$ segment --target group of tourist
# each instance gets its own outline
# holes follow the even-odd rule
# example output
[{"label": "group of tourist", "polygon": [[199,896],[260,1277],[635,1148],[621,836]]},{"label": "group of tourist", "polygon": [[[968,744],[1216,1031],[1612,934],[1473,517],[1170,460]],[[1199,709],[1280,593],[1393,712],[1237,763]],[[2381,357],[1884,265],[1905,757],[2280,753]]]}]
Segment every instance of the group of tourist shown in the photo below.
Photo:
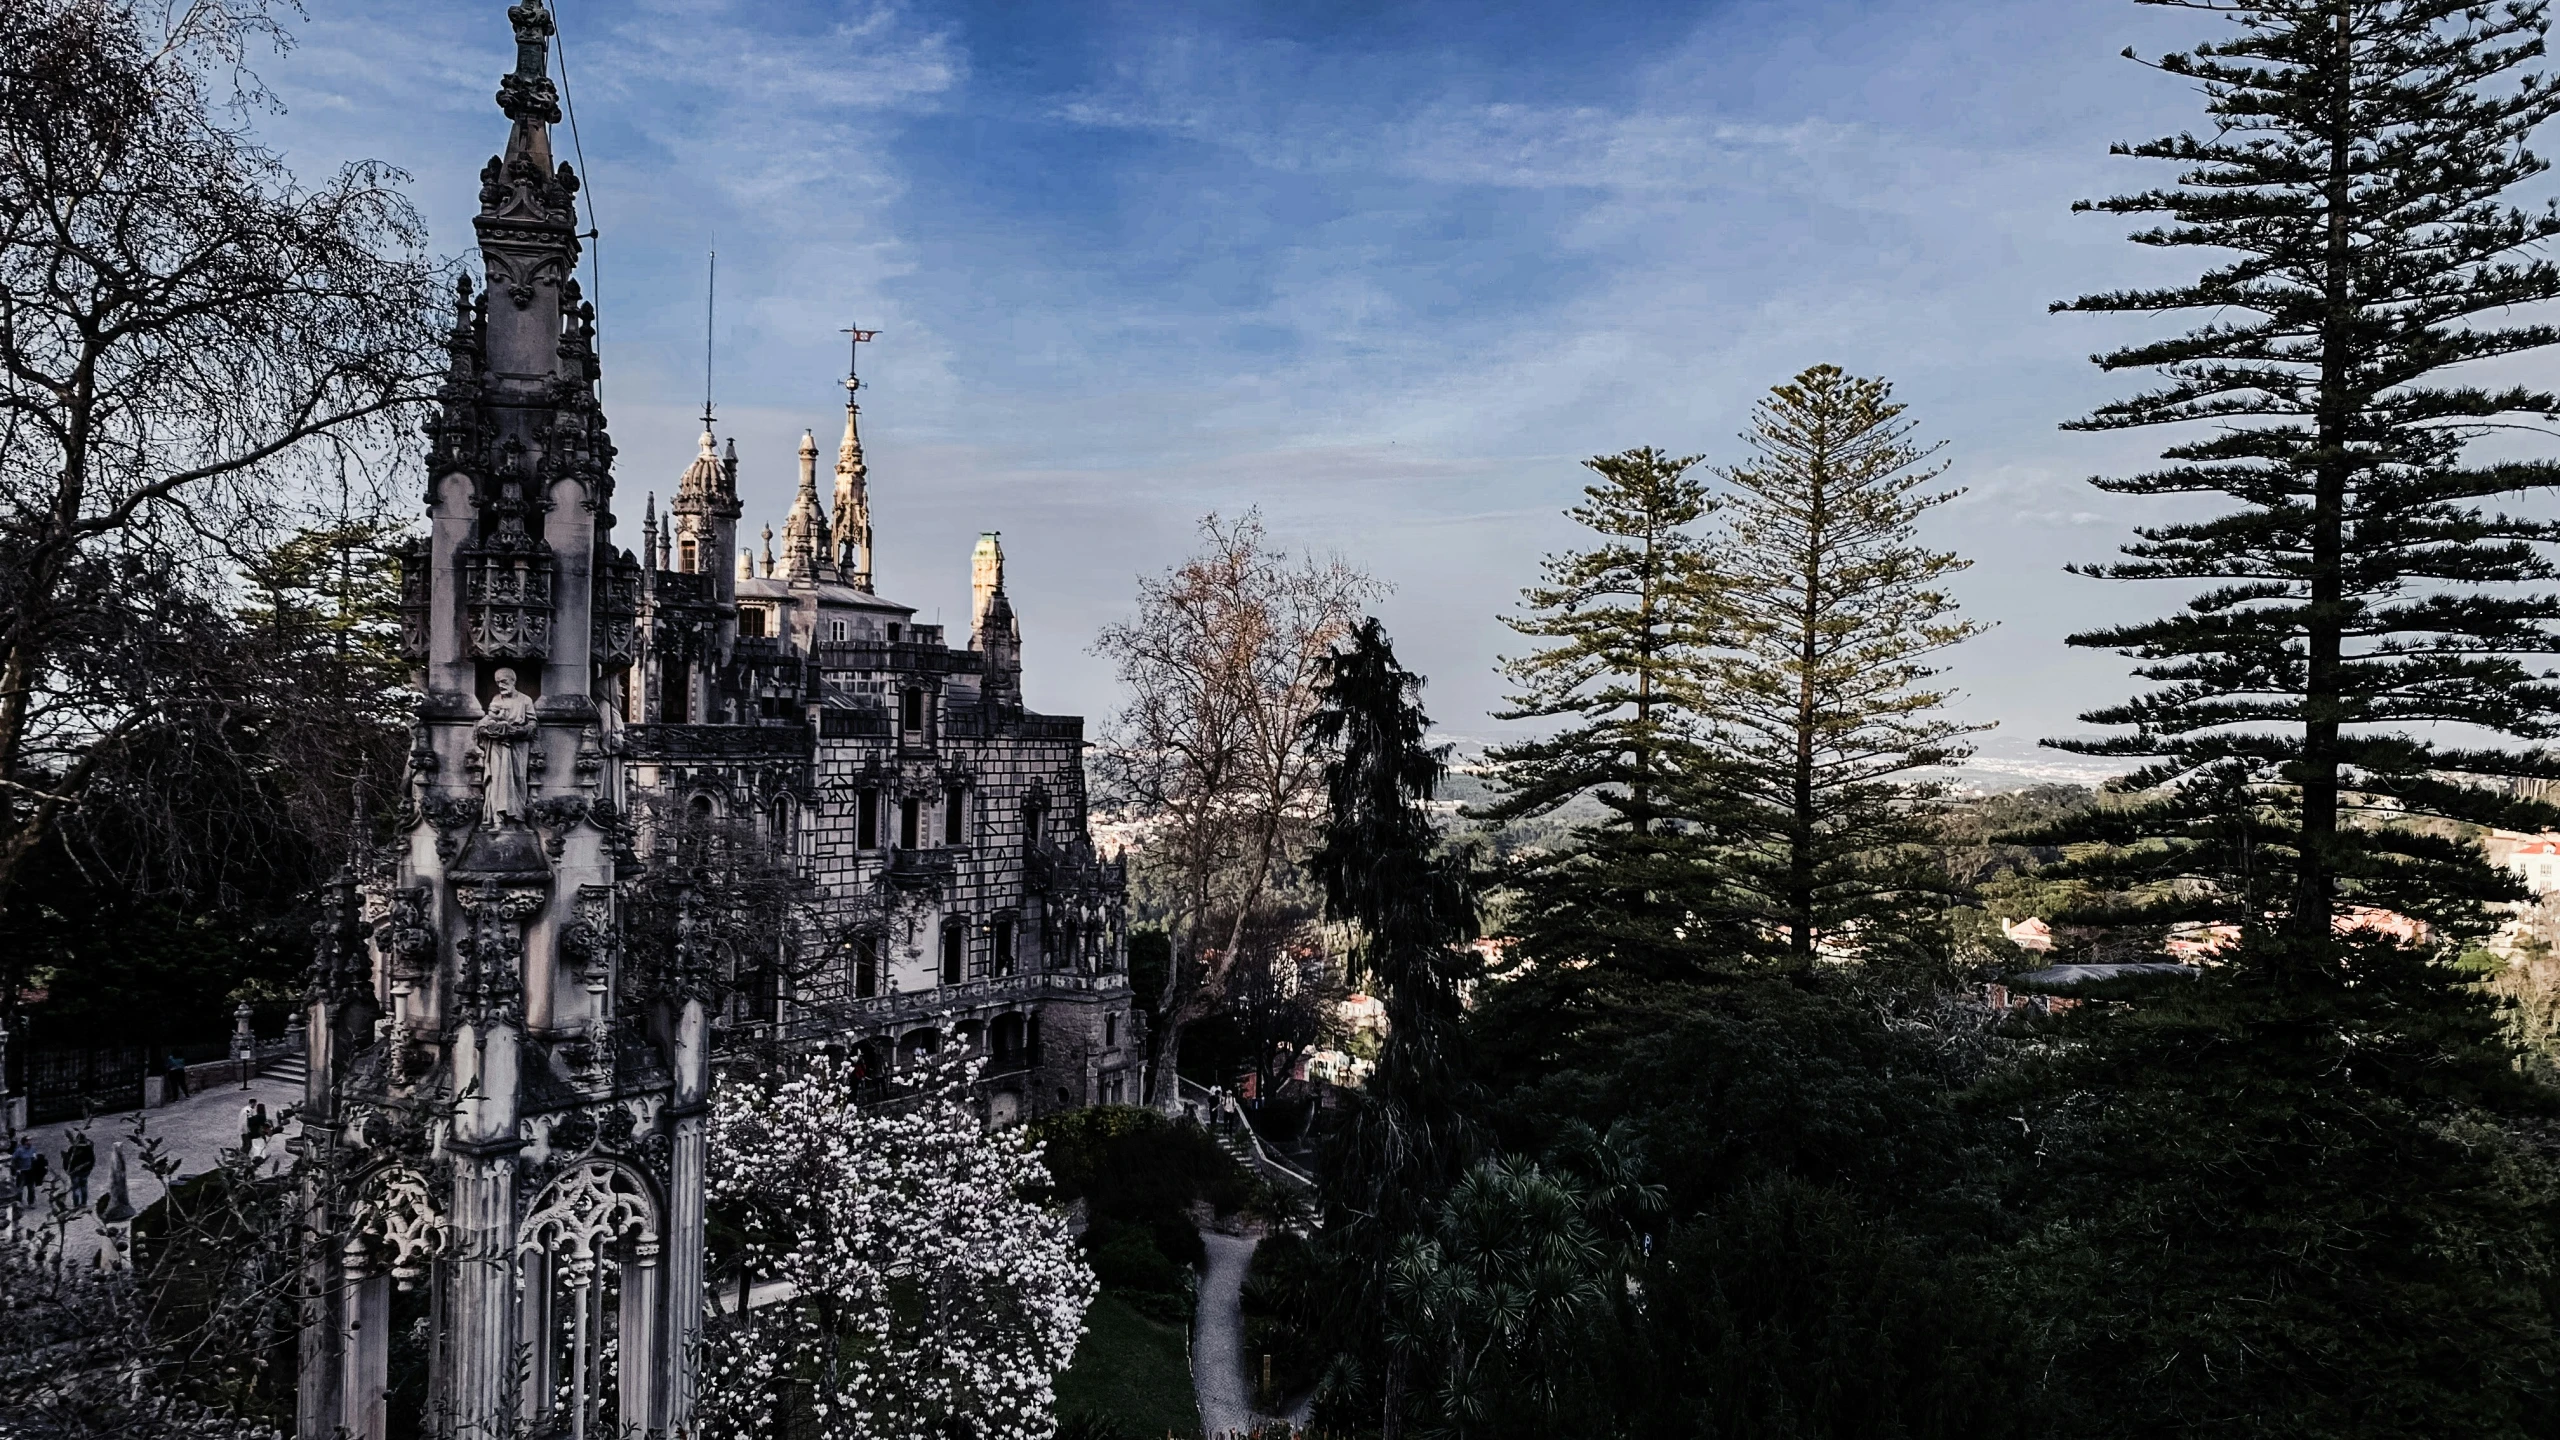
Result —
[{"label": "group of tourist", "polygon": [[[9,1156],[16,1203],[29,1207],[36,1205],[52,1175],[51,1159],[36,1146],[32,1132],[22,1132]],[[70,1191],[70,1203],[75,1206],[87,1206],[89,1178],[95,1168],[97,1154],[85,1128],[66,1131],[60,1172]]]},{"label": "group of tourist", "polygon": [[[35,1131],[21,1131],[9,1151],[11,1182],[9,1200],[21,1207],[36,1207],[57,1172],[52,1157],[38,1146]],[[58,1174],[67,1186],[72,1207],[85,1207],[90,1203],[89,1182],[97,1161],[96,1149],[85,1127],[65,1131]],[[271,1115],[261,1099],[243,1106],[240,1119],[240,1150],[256,1166],[268,1161],[273,1143],[296,1112],[289,1106],[282,1115]]]}]

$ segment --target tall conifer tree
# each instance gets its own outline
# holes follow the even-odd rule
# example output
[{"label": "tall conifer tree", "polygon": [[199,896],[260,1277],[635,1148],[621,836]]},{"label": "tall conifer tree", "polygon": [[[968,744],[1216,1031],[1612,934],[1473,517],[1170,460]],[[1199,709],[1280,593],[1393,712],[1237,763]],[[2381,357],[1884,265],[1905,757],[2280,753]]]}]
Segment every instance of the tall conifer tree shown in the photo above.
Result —
[{"label": "tall conifer tree", "polygon": [[1357,929],[1356,966],[1386,1006],[1387,1032],[1376,1069],[1328,1142],[1322,1190],[1326,1244],[1350,1282],[1336,1297],[1323,1329],[1379,1363],[1379,1404],[1386,1435],[1399,1433],[1408,1383],[1403,1356],[1387,1352],[1381,1330],[1388,1263],[1400,1239],[1427,1228],[1433,1210],[1477,1154],[1476,1097],[1464,1054],[1461,990],[1477,967],[1462,943],[1474,933],[1475,917],[1463,860],[1441,853],[1439,830],[1426,807],[1445,777],[1445,752],[1428,744],[1429,718],[1420,705],[1421,678],[1402,667],[1380,622],[1364,619],[1323,666],[1309,741],[1325,762],[1326,817],[1307,870],[1324,892],[1326,917]]},{"label": "tall conifer tree", "polygon": [[2226,37],[2157,63],[2202,92],[2214,129],[2120,148],[2179,166],[2174,185],[2086,207],[2159,220],[2137,243],[2217,252],[2192,284],[2092,295],[2057,308],[2093,312],[2208,312],[2188,333],[2098,356],[2107,370],[2156,369],[2161,383],[2078,422],[2095,431],[2184,424],[2159,469],[2098,484],[2125,495],[2225,497],[2224,514],[2147,527],[2103,576],[2196,584],[2181,614],[2074,638],[2131,655],[2156,689],[2086,718],[2132,733],[2066,748],[2142,760],[2126,798],[2064,834],[2115,846],[2062,868],[2110,883],[2137,916],[2237,920],[2243,942],[2219,964],[2065,1016],[2011,1097],[2036,1162],[2017,1171],[2019,1214],[2044,1218],[2018,1245],[2024,1293],[2054,1347],[2052,1390],[2073,1434],[2382,1437],[2547,1434],[2559,1369],[2549,1222],[2560,1175],[2506,1120],[2552,1102],[2517,1072],[2496,1011],[2441,947],[2339,922],[2350,905],[2382,906],[2464,931],[2508,888],[2470,843],[2408,815],[2547,824],[2554,811],[2448,777],[2551,775],[2544,752],[2442,744],[2447,726],[2538,743],[2560,729],[2560,692],[2534,658],[2560,648],[2555,526],[2501,509],[2499,501],[2560,481],[2550,461],[2473,462],[2468,447],[2504,415],[2560,410],[2544,390],[2490,387],[2454,366],[2516,355],[2560,338],[2512,310],[2560,296],[2560,271],[2533,251],[2560,232],[2560,213],[2519,211],[2500,197],[2546,168],[2524,145],[2560,94],[2525,67],[2543,53],[2543,0],[2146,0],[2228,17]]},{"label": "tall conifer tree", "polygon": [[1963,758],[1968,727],[1940,713],[1950,698],[1929,658],[1981,629],[1958,618],[1943,582],[1969,562],[1919,544],[1914,533],[1922,514],[1961,492],[1930,488],[1944,473],[1885,383],[1822,364],[1771,390],[1744,435],[1754,458],[1722,472],[1733,490],[1716,564],[1725,633],[1709,668],[1705,709],[1715,731],[1714,816],[1720,885],[1746,936],[1795,963],[1808,963],[1826,942],[1876,953],[1914,938],[1915,923],[1944,906],[1917,861],[1929,838],[1915,802],[1929,793],[1911,773]]},{"label": "tall conifer tree", "polygon": [[1604,820],[1577,826],[1567,842],[1531,858],[1510,877],[1519,910],[1512,929],[1532,953],[1546,958],[1601,961],[1647,973],[1679,968],[1693,944],[1698,902],[1695,842],[1679,815],[1699,766],[1699,671],[1712,627],[1714,582],[1704,539],[1694,528],[1712,509],[1696,460],[1645,447],[1585,461],[1600,478],[1568,515],[1599,538],[1592,548],[1547,558],[1543,583],[1523,591],[1528,614],[1505,623],[1544,645],[1505,664],[1517,691],[1503,719],[1564,722],[1547,738],[1496,748],[1489,755],[1501,796],[1483,815],[1495,824],[1550,814],[1583,796],[1606,808]]},{"label": "tall conifer tree", "polygon": [[2560,731],[2560,689],[2528,659],[2559,647],[2553,525],[2487,503],[2560,481],[2552,461],[2472,461],[2467,449],[2502,416],[2560,412],[2560,396],[2450,370],[2552,344],[2560,329],[2515,319],[2516,309],[2560,297],[2560,268],[2534,252],[2560,232],[2560,210],[2521,211],[2501,197],[2548,167],[2525,140],[2560,104],[2560,89],[2523,67],[2543,53],[2546,4],[2439,0],[2143,0],[2231,17],[2228,36],[2156,62],[2202,91],[2213,128],[2116,148],[2179,167],[2174,184],[2080,207],[2156,221],[2131,237],[2145,246],[2212,250],[2210,266],[2189,284],[2088,295],[2055,308],[2090,313],[2204,312],[2193,330],[2096,356],[2106,371],[2156,370],[2161,382],[2075,423],[2088,431],[2186,425],[2158,470],[2095,482],[2104,490],[2147,497],[2220,496],[2237,503],[2219,516],[2143,527],[2122,560],[2084,573],[2201,584],[2181,614],[2072,637],[2134,657],[2157,689],[2084,718],[2133,733],[2063,747],[2146,762],[2127,788],[2175,786],[2169,799],[2114,816],[2110,838],[2169,840],[2115,857],[2117,880],[2165,882],[2160,889],[2253,927],[2271,923],[2316,952],[2342,904],[2373,904],[2450,922],[2503,890],[2468,847],[2404,825],[2357,823],[2382,808],[2497,822],[2522,814],[2486,790],[2445,781],[2447,771],[2496,776],[2560,775],[2560,762],[2536,753],[2441,746],[2428,732],[2448,724],[2539,742]]}]

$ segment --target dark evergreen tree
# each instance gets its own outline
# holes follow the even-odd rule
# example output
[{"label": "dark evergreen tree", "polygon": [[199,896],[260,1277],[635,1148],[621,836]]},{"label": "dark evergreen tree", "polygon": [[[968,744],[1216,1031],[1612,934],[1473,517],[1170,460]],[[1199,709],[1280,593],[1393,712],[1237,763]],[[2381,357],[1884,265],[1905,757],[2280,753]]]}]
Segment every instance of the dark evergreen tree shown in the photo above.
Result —
[{"label": "dark evergreen tree", "polygon": [[1944,473],[1885,383],[1822,364],[1771,390],[1743,436],[1754,456],[1722,472],[1733,490],[1714,564],[1723,632],[1708,668],[1703,706],[1715,732],[1711,816],[1720,893],[1740,935],[1765,952],[1802,966],[1826,948],[1877,957],[1924,948],[1946,903],[1943,883],[1926,863],[1931,834],[1925,804],[1935,793],[1912,773],[1963,759],[1969,727],[1940,713],[1950,698],[1929,658],[1982,628],[1959,618],[1943,583],[1969,562],[1917,542],[1920,517],[1961,492],[1931,488]]},{"label": "dark evergreen tree", "polygon": [[1434,1208],[1479,1149],[1472,1117],[1474,1094],[1461,1031],[1461,988],[1477,967],[1463,942],[1474,934],[1474,908],[1461,857],[1445,854],[1427,805],[1445,776],[1445,752],[1427,744],[1429,720],[1418,702],[1423,679],[1402,668],[1380,623],[1363,619],[1323,668],[1310,741],[1325,756],[1327,811],[1308,869],[1324,893],[1327,918],[1354,926],[1360,938],[1354,960],[1385,1006],[1388,1029],[1376,1069],[1327,1148],[1322,1195],[1326,1241],[1348,1282],[1335,1299],[1335,1330],[1355,1356],[1371,1359],[1386,1431],[1395,1435],[1407,1400],[1401,1357],[1384,1352],[1379,1324],[1388,1262],[1401,1239],[1427,1228]]},{"label": "dark evergreen tree", "polygon": [[[2105,804],[2050,834],[2108,845],[2046,873],[2107,886],[2122,902],[2091,920],[2210,918],[2237,922],[2241,941],[2202,973],[2101,996],[2039,1037],[2044,1060],[1993,1106],[2022,1126],[2015,1211],[2037,1226],[2016,1254],[2017,1289],[2053,1343],[2050,1391],[2072,1434],[2366,1437],[2548,1434],[2555,1397],[2551,1168],[2517,1121],[2551,1102],[2520,1075],[2498,1011],[2442,943],[2483,925],[2482,902],[2517,893],[2445,819],[2547,825],[2556,812],[2464,778],[2549,776],[2560,762],[2542,752],[2443,743],[2448,727],[2539,743],[2560,726],[2560,690],[2531,658],[2554,650],[2556,527],[2494,505],[2560,478],[2550,461],[2472,461],[2469,447],[2507,414],[2560,411],[2560,398],[2533,388],[2489,388],[2455,367],[2548,346],[2560,333],[2513,312],[2560,295],[2560,270],[2533,252],[2560,231],[2560,213],[2518,211],[2501,196],[2547,168],[2524,144],[2560,96],[2529,64],[2542,54],[2546,6],[2433,0],[2153,0],[2230,18],[2227,36],[2158,64],[2202,91],[2214,129],[2122,148],[2181,167],[2176,184],[2090,207],[2163,220],[2136,242],[2218,253],[2192,284],[2089,296],[2058,308],[2095,312],[2209,311],[2193,331],[2099,356],[2105,369],[2158,369],[2163,382],[2078,422],[2095,430],[2190,424],[2155,471],[2097,483],[2120,494],[2227,497],[2225,514],[2147,527],[2102,576],[2198,584],[2181,614],[2074,638],[2134,656],[2155,690],[2086,718],[2132,733],[2066,748],[2145,762]],[[2430,944],[2355,910],[2396,910],[2439,927]]]},{"label": "dark evergreen tree", "polygon": [[[2100,577],[2201,583],[2181,614],[2072,637],[2073,644],[2123,650],[2159,688],[2084,718],[2133,732],[2064,748],[2145,762],[2127,788],[2170,787],[2157,803],[2111,814],[2117,837],[2165,840],[2114,862],[2118,879],[2160,882],[2188,908],[2323,941],[2341,904],[2373,904],[2449,923],[2503,890],[2465,843],[2393,820],[2411,811],[2501,823],[2525,808],[2446,777],[2560,775],[2560,758],[2436,743],[2428,731],[2447,724],[2539,742],[2560,730],[2560,688],[2525,658],[2552,651],[2560,596],[2546,591],[2560,527],[2483,503],[2560,481],[2552,461],[2471,461],[2468,447],[2504,416],[2560,412],[2560,397],[2538,388],[2488,386],[2456,367],[2549,346],[2560,330],[2515,312],[2560,296],[2560,268],[2534,252],[2560,231],[2560,211],[2517,210],[2502,197],[2548,167],[2525,141],[2560,105],[2560,89],[2524,67],[2543,54],[2546,4],[2434,0],[2144,0],[2230,17],[2229,35],[2157,64],[2201,89],[2213,130],[2118,147],[2118,153],[2175,164],[2174,184],[2080,207],[2159,221],[2131,238],[2146,246],[2213,250],[2211,266],[2189,284],[2091,294],[2055,308],[2087,313],[2205,313],[2194,330],[2098,355],[2104,370],[2158,370],[2163,381],[2075,423],[2088,431],[2190,425],[2155,471],[2095,482],[2121,495],[2226,497],[2237,505],[2219,516],[2149,526]],[[2274,951],[2317,964],[2318,943]]]},{"label": "dark evergreen tree", "polygon": [[1577,800],[1597,801],[1602,816],[1575,824],[1566,840],[1523,858],[1505,878],[1515,898],[1511,928],[1527,956],[1546,962],[1589,962],[1637,974],[1677,973],[1697,962],[1702,897],[1695,830],[1683,818],[1700,765],[1700,669],[1711,633],[1714,583],[1705,541],[1694,528],[1713,509],[1692,457],[1675,457],[1648,447],[1585,461],[1601,478],[1568,515],[1601,538],[1595,548],[1547,558],[1544,582],[1523,592],[1528,614],[1505,623],[1545,645],[1504,667],[1519,691],[1499,718],[1564,723],[1544,738],[1498,747],[1489,754],[1500,795],[1481,817],[1497,825],[1556,813]]},{"label": "dark evergreen tree", "polygon": [[2332,962],[2355,974],[2352,996],[2297,982],[2298,971],[2247,956],[2191,979],[2157,980],[2039,1027],[2038,1062],[1983,1093],[1983,1112],[2019,1126],[2008,1201],[2029,1228],[2007,1251],[2012,1291],[2044,1348],[2041,1384],[2066,1433],[2091,1437],[2520,1437],[2549,1435],[2560,1392],[2553,1229],[2560,1191],[2548,1144],[2548,1104],[2515,1069],[2497,1010],[2474,991],[2453,988],[2435,956],[2366,932],[2331,943]]}]

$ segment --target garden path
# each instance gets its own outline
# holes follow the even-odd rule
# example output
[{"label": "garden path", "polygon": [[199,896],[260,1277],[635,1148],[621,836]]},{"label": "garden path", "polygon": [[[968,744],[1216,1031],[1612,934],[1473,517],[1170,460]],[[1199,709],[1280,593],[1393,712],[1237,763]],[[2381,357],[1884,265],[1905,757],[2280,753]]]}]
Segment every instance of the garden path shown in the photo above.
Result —
[{"label": "garden path", "polygon": [[[245,1088],[235,1085],[213,1088],[157,1110],[99,1116],[87,1125],[99,1159],[88,1190],[93,1203],[110,1189],[116,1144],[127,1145],[129,1201],[139,1211],[160,1200],[163,1188],[140,1163],[130,1139],[136,1113],[145,1120],[145,1134],[162,1142],[163,1152],[179,1161],[178,1180],[213,1170],[221,1150],[240,1145],[240,1111],[247,1103],[264,1100],[271,1117],[303,1099],[303,1085],[299,1080],[260,1078]],[[66,1257],[85,1262],[97,1252],[101,1232],[92,1208],[76,1212],[64,1232]],[[47,1154],[58,1186],[67,1123],[30,1127],[39,1147]],[[8,1213],[18,1225],[30,1227],[49,1221],[49,1206]],[[299,1131],[297,1123],[270,1145],[270,1168],[290,1162],[282,1141]]]},{"label": "garden path", "polygon": [[1258,1425],[1303,1424],[1304,1416],[1273,1416],[1258,1414],[1253,1405],[1254,1388],[1245,1357],[1242,1290],[1258,1240],[1202,1230],[1208,1263],[1198,1288],[1192,1366],[1204,1434],[1212,1440],[1250,1432]]}]

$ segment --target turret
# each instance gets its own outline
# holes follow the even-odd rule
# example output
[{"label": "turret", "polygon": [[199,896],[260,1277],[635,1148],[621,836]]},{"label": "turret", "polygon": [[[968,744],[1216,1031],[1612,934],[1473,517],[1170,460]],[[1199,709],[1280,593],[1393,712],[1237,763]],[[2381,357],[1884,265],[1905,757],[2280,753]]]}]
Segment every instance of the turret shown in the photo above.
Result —
[{"label": "turret", "polygon": [[972,552],[972,647],[976,648],[976,636],[984,626],[991,602],[1003,589],[1004,561],[999,532],[984,532]]},{"label": "turret", "polygon": [[832,533],[834,560],[843,582],[867,594],[873,591],[872,533],[867,490],[867,469],[858,428],[859,408],[852,397],[858,392],[859,380],[849,377],[845,424],[836,465],[835,512]]},{"label": "turret", "polygon": [[676,571],[712,576],[712,599],[720,604],[734,601],[734,589],[728,557],[736,552],[736,523],[743,511],[736,492],[734,446],[726,460],[720,455],[711,426],[712,418],[707,407],[697,455],[680,478],[670,524]]},{"label": "turret", "polygon": [[784,527],[780,575],[794,582],[806,584],[835,578],[827,519],[816,490],[817,450],[812,433],[805,431],[798,453],[800,465],[799,486]]},{"label": "turret", "polygon": [[1021,706],[1021,643],[1017,620],[1004,586],[1004,559],[998,534],[983,534],[973,554],[973,621],[970,648],[985,657],[984,696],[997,709],[1018,711]]}]

